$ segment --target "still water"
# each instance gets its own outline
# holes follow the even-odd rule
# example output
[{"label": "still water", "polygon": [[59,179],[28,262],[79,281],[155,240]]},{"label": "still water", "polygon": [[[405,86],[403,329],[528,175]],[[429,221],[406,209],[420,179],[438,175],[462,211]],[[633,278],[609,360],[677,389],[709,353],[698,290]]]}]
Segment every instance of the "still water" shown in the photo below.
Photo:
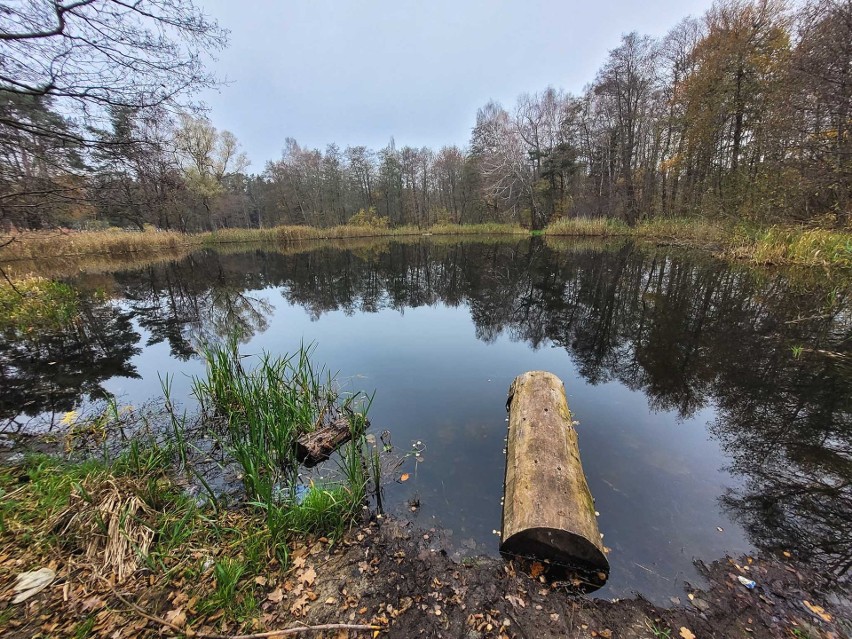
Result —
[{"label": "still water", "polygon": [[[375,433],[388,429],[398,450],[422,441],[422,463],[406,460],[407,483],[391,483],[385,495],[386,509],[413,518],[420,528],[443,527],[456,555],[496,554],[500,527],[507,389],[515,376],[527,370],[546,369],[562,378],[578,427],[581,454],[612,566],[610,582],[598,595],[618,598],[637,591],[662,604],[682,592],[683,581],[701,582],[693,562],[757,550],[795,553],[826,575],[847,580],[852,560],[852,325],[847,287],[805,274],[756,271],[716,261],[703,254],[624,245],[550,245],[538,239],[505,238],[494,242],[447,241],[304,247],[288,251],[199,252],[183,260],[112,273],[83,273],[71,279],[86,299],[84,321],[70,334],[33,344],[0,340],[0,418],[67,411],[83,400],[111,393],[134,405],[161,395],[159,374],[174,374],[174,395],[189,404],[190,376],[204,373],[192,347],[199,340],[220,338],[237,327],[244,334],[243,353],[291,353],[302,342],[316,342],[315,358],[337,372],[344,389],[376,392],[369,416]],[[407,503],[419,498],[420,508],[412,514]]]}]

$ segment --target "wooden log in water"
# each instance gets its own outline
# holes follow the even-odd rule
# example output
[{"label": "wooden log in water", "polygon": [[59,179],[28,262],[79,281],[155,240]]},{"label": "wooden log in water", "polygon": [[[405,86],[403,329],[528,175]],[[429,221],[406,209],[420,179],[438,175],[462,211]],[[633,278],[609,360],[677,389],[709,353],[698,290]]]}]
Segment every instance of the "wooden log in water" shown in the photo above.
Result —
[{"label": "wooden log in water", "polygon": [[326,459],[340,446],[351,438],[352,434],[349,419],[342,416],[322,426],[314,431],[303,435],[297,439],[297,448],[296,455],[299,462],[309,467],[313,466]]},{"label": "wooden log in water", "polygon": [[509,418],[501,551],[504,555],[530,557],[593,572],[605,579],[609,569],[597,523],[594,503],[581,465],[577,435],[568,406],[563,383],[553,374],[541,371],[531,371],[518,376],[511,385],[507,405]]}]

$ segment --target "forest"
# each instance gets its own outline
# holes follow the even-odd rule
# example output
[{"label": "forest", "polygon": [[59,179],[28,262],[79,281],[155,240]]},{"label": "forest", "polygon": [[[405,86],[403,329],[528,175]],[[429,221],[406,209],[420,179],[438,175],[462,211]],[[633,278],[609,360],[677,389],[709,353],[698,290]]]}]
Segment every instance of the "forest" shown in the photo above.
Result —
[{"label": "forest", "polygon": [[846,228],[852,208],[852,5],[848,0],[810,0],[794,6],[780,0],[718,0],[703,16],[684,18],[660,39],[633,32],[622,36],[583,91],[575,94],[551,87],[520,96],[512,107],[489,101],[477,111],[467,146],[435,149],[397,146],[392,138],[382,150],[362,146],[309,148],[288,137],[280,158],[252,168],[233,133],[218,129],[196,99],[199,90],[216,84],[204,56],[227,46],[228,33],[189,2],[160,0],[131,4],[113,0],[79,0],[4,8],[0,20],[0,227],[7,230],[124,228],[193,231],[297,225],[429,226],[436,223],[509,222],[538,230],[561,218],[613,218],[631,225],[654,218],[689,217],[760,224],[791,223]]}]

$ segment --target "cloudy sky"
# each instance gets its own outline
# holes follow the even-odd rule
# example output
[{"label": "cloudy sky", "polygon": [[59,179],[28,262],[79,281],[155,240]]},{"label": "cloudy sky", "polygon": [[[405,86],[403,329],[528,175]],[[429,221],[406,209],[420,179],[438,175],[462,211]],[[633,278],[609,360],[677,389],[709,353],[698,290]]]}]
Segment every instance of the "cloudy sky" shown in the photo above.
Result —
[{"label": "cloudy sky", "polygon": [[539,91],[549,85],[576,92],[593,79],[608,51],[618,45],[620,35],[633,30],[660,36],[687,15],[700,15],[710,4],[710,0],[562,0],[499,0],[198,0],[206,12],[231,31],[231,43],[214,67],[230,83],[219,91],[204,94],[215,125],[235,132],[252,161],[251,172],[261,172],[266,160],[279,158],[285,137],[293,137],[304,146],[324,148],[327,143],[383,147],[393,135],[398,146],[466,145],[477,109],[491,98],[511,106],[519,93]]}]

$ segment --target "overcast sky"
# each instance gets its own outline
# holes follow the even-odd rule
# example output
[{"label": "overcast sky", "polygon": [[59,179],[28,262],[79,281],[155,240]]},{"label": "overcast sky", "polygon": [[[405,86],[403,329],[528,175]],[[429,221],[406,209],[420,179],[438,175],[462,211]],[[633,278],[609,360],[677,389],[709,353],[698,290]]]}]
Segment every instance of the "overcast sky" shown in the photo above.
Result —
[{"label": "overcast sky", "polygon": [[477,109],[492,98],[510,107],[519,93],[539,91],[549,85],[578,93],[593,77],[622,34],[634,30],[652,35],[662,35],[687,15],[701,15],[711,0],[486,1],[482,0],[198,0],[206,12],[231,31],[231,46],[220,55],[214,69],[231,84],[204,96],[215,125],[235,133],[252,161],[250,172],[261,172],[267,160],[279,158],[285,137],[293,137],[304,146],[324,148],[328,143],[384,147],[392,135],[398,146],[466,145]]}]

